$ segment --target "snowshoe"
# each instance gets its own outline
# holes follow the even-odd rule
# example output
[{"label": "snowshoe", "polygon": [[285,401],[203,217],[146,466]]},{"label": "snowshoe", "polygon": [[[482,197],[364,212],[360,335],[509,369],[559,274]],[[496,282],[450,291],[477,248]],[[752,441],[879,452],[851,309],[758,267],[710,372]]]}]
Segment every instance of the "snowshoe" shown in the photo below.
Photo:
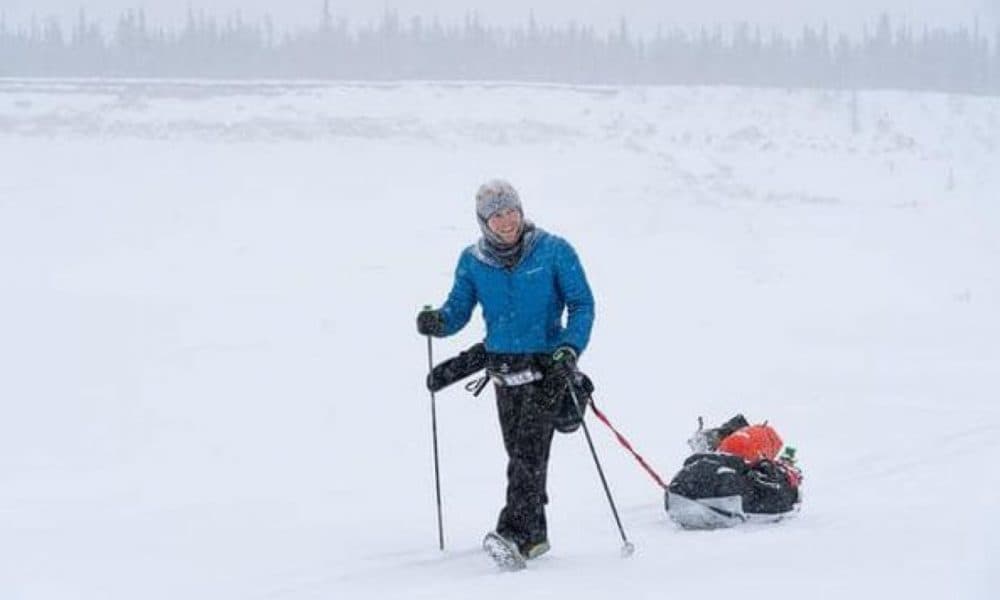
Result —
[{"label": "snowshoe", "polygon": [[483,549],[502,571],[517,571],[526,568],[526,559],[520,552],[516,544],[512,541],[507,539],[495,532],[490,532],[485,537],[483,541]]}]

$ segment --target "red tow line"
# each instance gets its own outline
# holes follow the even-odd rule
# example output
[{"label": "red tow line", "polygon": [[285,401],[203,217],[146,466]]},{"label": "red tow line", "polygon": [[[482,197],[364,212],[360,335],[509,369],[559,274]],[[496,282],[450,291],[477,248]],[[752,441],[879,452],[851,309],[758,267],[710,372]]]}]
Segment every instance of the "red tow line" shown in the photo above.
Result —
[{"label": "red tow line", "polygon": [[651,468],[641,455],[637,453],[627,439],[612,425],[608,419],[597,407],[592,398],[590,404],[596,417],[606,425],[615,435],[618,441],[625,449],[629,451],[638,462],[655,481],[661,488],[666,489],[667,485],[663,481],[659,475]]}]

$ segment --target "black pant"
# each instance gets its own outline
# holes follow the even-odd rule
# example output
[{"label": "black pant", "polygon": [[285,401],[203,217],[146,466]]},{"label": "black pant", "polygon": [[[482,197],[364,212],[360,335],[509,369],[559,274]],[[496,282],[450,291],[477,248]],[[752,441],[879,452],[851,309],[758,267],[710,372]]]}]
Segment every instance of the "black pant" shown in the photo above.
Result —
[{"label": "black pant", "polygon": [[555,410],[552,402],[539,385],[534,383],[513,387],[496,386],[496,394],[499,418],[505,447],[508,457],[506,503],[499,516],[497,527],[497,532],[518,544],[522,550],[547,538],[545,507],[547,503],[546,482],[549,454],[554,431],[553,418]]}]

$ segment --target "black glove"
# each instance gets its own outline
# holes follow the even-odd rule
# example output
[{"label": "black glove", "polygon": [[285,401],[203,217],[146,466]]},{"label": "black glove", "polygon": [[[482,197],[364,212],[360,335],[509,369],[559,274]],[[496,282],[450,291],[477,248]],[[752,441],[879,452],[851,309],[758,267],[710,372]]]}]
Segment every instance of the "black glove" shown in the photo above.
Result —
[{"label": "black glove", "polygon": [[543,382],[543,387],[547,396],[554,402],[559,398],[564,391],[576,372],[576,351],[570,346],[561,346],[549,357],[548,364]]},{"label": "black glove", "polygon": [[[572,403],[569,386],[574,385],[577,392],[577,396],[583,403],[583,394],[590,398],[590,392],[594,391],[594,387],[586,377],[576,369],[576,349],[571,346],[560,346],[548,357],[545,377],[542,381],[542,389],[550,405],[569,402],[568,408],[572,408]],[[566,414],[573,415],[576,411],[570,411]]]},{"label": "black glove", "polygon": [[554,375],[559,375],[563,377],[568,377],[576,372],[576,366],[577,354],[576,350],[569,346],[560,346],[552,355],[552,371]]},{"label": "black glove", "polygon": [[444,320],[443,316],[439,310],[425,308],[417,315],[417,331],[422,335],[428,335],[438,337],[443,335],[445,328]]}]

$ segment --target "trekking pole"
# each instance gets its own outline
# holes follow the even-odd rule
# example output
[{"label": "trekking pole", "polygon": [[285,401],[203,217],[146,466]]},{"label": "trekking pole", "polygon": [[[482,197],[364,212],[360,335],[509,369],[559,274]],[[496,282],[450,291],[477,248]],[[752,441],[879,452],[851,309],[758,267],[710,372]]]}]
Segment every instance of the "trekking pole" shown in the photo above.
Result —
[{"label": "trekking pole", "polygon": [[585,420],[580,408],[574,384],[571,380],[568,386],[573,402],[574,407],[580,417],[586,439],[592,455],[617,526],[623,541],[621,552],[622,557],[629,557],[634,553],[635,547],[627,538],[609,488],[607,481],[600,463]]},{"label": "trekking pole", "polygon": [[[442,516],[441,490],[439,468],[438,447],[435,394],[433,390],[430,391],[431,407],[434,466],[436,497],[437,511],[437,517],[439,540],[439,550],[444,551],[444,542]],[[427,335],[427,348],[429,371],[433,371],[432,336]]]}]

